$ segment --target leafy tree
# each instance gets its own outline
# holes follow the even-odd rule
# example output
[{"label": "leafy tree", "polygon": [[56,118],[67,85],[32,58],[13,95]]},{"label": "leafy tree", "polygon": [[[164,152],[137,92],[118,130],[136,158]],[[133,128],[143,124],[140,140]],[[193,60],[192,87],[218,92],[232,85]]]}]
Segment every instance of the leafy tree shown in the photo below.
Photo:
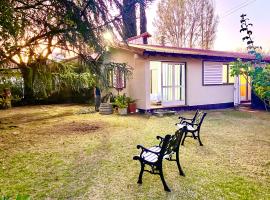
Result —
[{"label": "leafy tree", "polygon": [[215,14],[214,6],[212,0],[165,0],[158,3],[157,17],[153,24],[157,27],[156,33],[158,40],[162,43],[164,42],[174,46],[181,47],[199,47],[205,49],[209,49],[212,47],[215,37],[216,29],[218,22],[218,18]]},{"label": "leafy tree", "polygon": [[[251,62],[244,62],[240,59],[239,59],[235,62],[232,63],[232,68],[231,75],[236,76],[242,75],[247,80],[251,87],[253,92],[257,96],[264,102],[266,110],[269,106],[270,100],[270,65],[263,62],[263,57],[261,53],[260,54],[261,47],[257,46],[254,45],[254,42],[251,37],[253,33],[250,29],[250,27],[254,25],[250,23],[248,23],[248,19],[247,19],[245,14],[243,14],[242,13],[240,23],[241,21],[241,27],[240,32],[243,32],[247,34],[241,40],[246,41],[249,54],[254,55],[254,60]],[[251,78],[251,82],[249,81],[249,77]]]},{"label": "leafy tree", "polygon": [[[104,28],[108,28],[110,20],[116,20],[107,14],[108,8],[105,1],[86,1],[84,2],[64,0],[60,1],[52,0],[34,0],[28,1],[12,0],[2,0],[0,8],[1,17],[0,20],[0,59],[2,64],[10,65],[13,64],[20,68],[23,76],[26,101],[33,99],[35,78],[41,66],[46,67],[48,59],[54,48],[60,48],[69,51],[73,51],[77,54],[87,55],[92,52],[102,52],[103,48],[101,37],[102,32]],[[88,56],[84,56],[87,61]],[[94,72],[96,68],[91,68]]]},{"label": "leafy tree", "polygon": [[[42,79],[41,72],[50,72],[51,69],[40,69],[46,67],[54,49],[60,49],[80,56],[89,67],[89,72],[98,76],[102,75],[99,66],[101,62],[95,62],[89,55],[94,52],[102,54],[105,50],[105,46],[102,36],[105,30],[112,30],[122,37],[126,29],[129,31],[128,24],[136,24],[136,17],[133,16],[133,9],[138,2],[148,2],[141,0],[124,1],[118,0],[90,0],[82,1],[76,0],[72,1],[68,0],[29,0],[25,1],[17,0],[2,0],[0,3],[0,64],[7,67],[14,66],[19,68],[23,76],[24,82],[25,98],[28,102],[35,96],[34,85],[36,88],[37,79]],[[110,12],[111,8],[117,12]],[[130,32],[134,34],[134,30]]]}]

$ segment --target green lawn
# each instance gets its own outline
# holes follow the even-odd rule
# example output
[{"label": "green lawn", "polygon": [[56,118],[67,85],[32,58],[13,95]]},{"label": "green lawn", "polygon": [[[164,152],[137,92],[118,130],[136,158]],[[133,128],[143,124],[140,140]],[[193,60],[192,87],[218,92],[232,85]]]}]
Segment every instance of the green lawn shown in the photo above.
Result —
[{"label": "green lawn", "polygon": [[[173,199],[270,199],[270,114],[265,112],[253,112],[229,110],[209,111],[201,130],[201,136],[204,146],[200,147],[195,139],[187,138],[185,145],[180,147],[180,158],[186,177],[179,176],[175,162],[164,161],[164,168],[165,178],[172,192],[165,193],[159,177],[145,173],[142,186],[136,184],[140,167],[138,162],[131,159],[139,152],[136,148],[137,143],[149,146],[157,143],[155,136],[174,132],[177,116],[160,117],[141,115],[135,115],[123,117],[115,115],[103,116],[97,113],[87,114],[75,114],[84,107],[71,105],[54,105],[52,106],[43,106],[23,107],[0,111],[0,195],[14,196],[18,194],[28,194],[34,199]],[[193,112],[186,112],[184,116],[192,116]]]}]

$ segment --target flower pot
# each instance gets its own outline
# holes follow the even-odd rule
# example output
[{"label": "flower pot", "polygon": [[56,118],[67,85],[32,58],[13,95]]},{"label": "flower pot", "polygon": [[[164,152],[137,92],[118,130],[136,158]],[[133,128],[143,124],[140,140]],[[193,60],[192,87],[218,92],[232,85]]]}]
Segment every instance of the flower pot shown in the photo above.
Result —
[{"label": "flower pot", "polygon": [[118,108],[118,113],[121,115],[127,115],[127,108]]},{"label": "flower pot", "polygon": [[136,113],[136,103],[129,103],[128,106],[128,112],[131,113]]},{"label": "flower pot", "polygon": [[99,113],[104,115],[108,115],[113,113],[113,111],[112,104],[110,103],[101,103],[100,107],[99,108]]}]

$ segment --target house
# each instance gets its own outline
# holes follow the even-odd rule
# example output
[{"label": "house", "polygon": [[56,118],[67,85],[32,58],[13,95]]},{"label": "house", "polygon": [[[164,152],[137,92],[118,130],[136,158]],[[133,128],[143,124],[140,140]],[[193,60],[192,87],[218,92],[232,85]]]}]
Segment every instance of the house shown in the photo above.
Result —
[{"label": "house", "polygon": [[[245,61],[253,60],[253,56],[245,53],[229,52],[188,48],[179,48],[167,46],[144,44],[145,38],[150,37],[150,34],[145,34],[128,39],[128,44],[117,45],[110,48],[110,52],[107,59],[114,62],[126,63],[133,68],[133,75],[132,79],[128,80],[125,90],[123,92],[137,100],[137,107],[142,111],[147,111],[151,110],[169,108],[173,110],[186,109],[193,109],[197,108],[204,109],[212,109],[232,107],[242,101],[250,101],[251,95],[251,90],[246,80],[242,77],[231,77],[229,63],[239,58]],[[270,57],[265,57],[265,62],[270,62]]]}]

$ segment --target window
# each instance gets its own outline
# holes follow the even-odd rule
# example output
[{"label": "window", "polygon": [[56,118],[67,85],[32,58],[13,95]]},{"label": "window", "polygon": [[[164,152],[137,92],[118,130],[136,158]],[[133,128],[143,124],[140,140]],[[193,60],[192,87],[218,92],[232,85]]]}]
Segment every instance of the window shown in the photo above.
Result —
[{"label": "window", "polygon": [[126,88],[126,79],[125,74],[121,69],[120,67],[116,67],[116,68],[109,70],[108,71],[108,83],[109,87],[112,87],[117,89],[118,90],[123,90],[121,89]]},{"label": "window", "polygon": [[233,84],[234,82],[234,77],[230,75],[231,70],[229,64],[224,64],[221,62],[204,62],[203,65],[203,85],[220,85]]},{"label": "window", "polygon": [[225,84],[233,84],[234,82],[234,77],[230,75],[231,71],[231,68],[229,64],[223,64],[222,77],[222,83]]},{"label": "window", "polygon": [[218,85],[222,84],[222,63],[218,62],[204,62],[203,65],[203,84],[206,85]]}]

